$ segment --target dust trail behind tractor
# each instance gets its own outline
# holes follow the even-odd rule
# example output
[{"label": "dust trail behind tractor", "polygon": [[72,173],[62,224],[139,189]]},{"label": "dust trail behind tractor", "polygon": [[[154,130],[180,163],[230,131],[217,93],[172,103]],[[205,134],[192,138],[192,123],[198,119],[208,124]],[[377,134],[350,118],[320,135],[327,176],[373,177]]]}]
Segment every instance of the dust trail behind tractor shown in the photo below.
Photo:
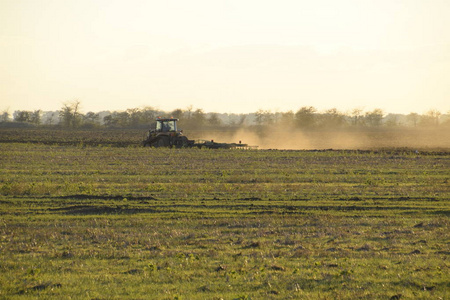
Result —
[{"label": "dust trail behind tractor", "polygon": [[244,144],[239,141],[239,143],[219,143],[212,140],[190,140],[184,135],[182,130],[178,130],[177,125],[178,118],[157,118],[156,123],[153,129],[149,131],[143,142],[143,147],[152,147],[159,148],[157,147],[180,148],[192,148],[223,149],[256,149],[258,146],[249,146],[248,144]]}]

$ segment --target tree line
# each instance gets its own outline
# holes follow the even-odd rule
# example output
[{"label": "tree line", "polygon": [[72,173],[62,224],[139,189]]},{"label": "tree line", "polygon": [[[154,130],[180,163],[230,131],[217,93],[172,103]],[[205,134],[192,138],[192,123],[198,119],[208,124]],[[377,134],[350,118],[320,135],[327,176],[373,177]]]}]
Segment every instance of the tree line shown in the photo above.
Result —
[{"label": "tree line", "polygon": [[436,110],[430,110],[423,114],[413,113],[405,114],[387,114],[381,109],[366,111],[357,108],[345,113],[334,108],[319,112],[314,106],[303,106],[296,111],[276,112],[261,109],[253,113],[241,114],[206,113],[201,109],[195,109],[191,106],[184,109],[179,108],[169,112],[158,110],[151,107],[137,108],[131,108],[124,111],[111,111],[81,113],[81,101],[66,102],[57,112],[44,112],[40,110],[31,111],[21,110],[16,111],[11,115],[5,111],[0,116],[0,123],[5,124],[29,124],[35,126],[52,126],[64,128],[148,128],[158,116],[179,118],[179,127],[188,130],[235,128],[245,126],[275,126],[287,128],[312,129],[317,129],[355,127],[435,127],[450,126],[450,113],[444,114]]}]

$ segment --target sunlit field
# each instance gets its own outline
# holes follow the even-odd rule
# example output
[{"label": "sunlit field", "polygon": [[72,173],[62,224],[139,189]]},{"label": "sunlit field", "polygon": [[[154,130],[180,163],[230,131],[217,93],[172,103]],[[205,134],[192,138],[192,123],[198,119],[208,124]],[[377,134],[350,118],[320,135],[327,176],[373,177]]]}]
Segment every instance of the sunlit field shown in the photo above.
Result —
[{"label": "sunlit field", "polygon": [[450,198],[449,178],[450,154],[447,150],[428,150],[404,149],[316,151],[174,149],[156,149],[100,143],[25,143],[9,142],[0,144],[0,299],[42,298],[47,299],[377,299],[447,299],[450,295],[450,236],[449,232]]}]

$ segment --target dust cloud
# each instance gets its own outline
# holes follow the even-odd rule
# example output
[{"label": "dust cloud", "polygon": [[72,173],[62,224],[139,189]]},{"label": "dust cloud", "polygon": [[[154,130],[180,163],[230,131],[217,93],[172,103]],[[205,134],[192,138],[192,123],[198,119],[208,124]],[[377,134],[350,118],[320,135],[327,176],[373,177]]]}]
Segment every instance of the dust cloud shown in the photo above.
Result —
[{"label": "dust cloud", "polygon": [[282,130],[278,128],[271,128],[273,129],[259,130],[242,129],[235,131],[199,131],[193,136],[188,138],[209,140],[213,140],[217,142],[232,143],[237,143],[240,141],[251,146],[258,146],[259,149],[302,150],[325,149],[369,149],[392,148],[433,149],[450,149],[450,131],[448,128],[430,129],[418,129],[414,128],[394,129],[379,128],[328,130],[311,130],[307,131],[295,130]]}]

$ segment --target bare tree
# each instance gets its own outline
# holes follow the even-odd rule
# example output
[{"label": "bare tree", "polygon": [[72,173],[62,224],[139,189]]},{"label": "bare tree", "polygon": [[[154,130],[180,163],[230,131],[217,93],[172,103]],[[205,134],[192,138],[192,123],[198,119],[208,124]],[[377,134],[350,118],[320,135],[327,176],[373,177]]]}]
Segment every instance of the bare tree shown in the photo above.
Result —
[{"label": "bare tree", "polygon": [[385,118],[385,125],[388,127],[394,127],[400,125],[398,119],[398,115],[394,114],[388,114]]},{"label": "bare tree", "polygon": [[193,128],[202,128],[204,125],[206,121],[206,116],[203,110],[201,109],[196,109],[192,114],[191,118],[188,119],[189,122],[187,123]]},{"label": "bare tree", "polygon": [[58,114],[58,112],[46,112],[42,117],[42,118],[46,125],[52,125],[57,122],[56,121]]},{"label": "bare tree", "polygon": [[352,119],[352,123],[354,126],[361,125],[362,121],[362,109],[358,108],[356,108],[351,111],[350,115]]},{"label": "bare tree", "polygon": [[207,121],[209,125],[217,127],[222,125],[222,122],[220,118],[219,117],[218,113],[211,113],[208,118]]},{"label": "bare tree", "polygon": [[189,105],[184,112],[184,114],[188,120],[191,119],[192,115],[193,107],[192,105]]},{"label": "bare tree", "polygon": [[127,109],[126,112],[128,113],[129,121],[129,126],[134,127],[138,125],[139,125],[141,117],[141,111],[137,108],[133,108],[131,109]]},{"label": "bare tree", "polygon": [[295,115],[293,111],[291,109],[290,111],[281,113],[281,117],[278,123],[279,124],[283,127],[292,128],[294,124],[295,120]]},{"label": "bare tree", "polygon": [[309,107],[303,107],[295,113],[295,117],[297,125],[301,128],[311,128],[315,126],[316,124],[316,108],[315,108],[311,106]]},{"label": "bare tree", "polygon": [[410,122],[414,127],[416,127],[420,119],[420,118],[419,114],[411,112],[411,113],[407,115],[407,119],[409,123]]},{"label": "bare tree", "polygon": [[19,122],[30,122],[31,111],[15,111],[13,114],[14,121]]},{"label": "bare tree", "polygon": [[260,109],[256,112],[255,113],[255,121],[258,125],[262,125],[263,124],[264,116],[264,111],[261,109]]},{"label": "bare tree", "polygon": [[153,123],[156,117],[157,117],[157,113],[155,109],[152,107],[144,107],[141,112],[141,117],[140,124],[145,125],[150,124],[148,123]]},{"label": "bare tree", "polygon": [[66,103],[64,103],[62,108],[59,111],[59,115],[62,123],[64,127],[70,127],[74,128],[78,127],[81,123],[82,119],[82,117],[79,111],[80,110],[81,102],[78,100],[74,100],[74,101]]},{"label": "bare tree", "polygon": [[255,120],[258,125],[270,125],[274,123],[274,117],[273,113],[270,112],[272,111],[259,109],[256,113],[255,111]]},{"label": "bare tree", "polygon": [[89,126],[98,126],[100,121],[100,117],[98,113],[90,112],[89,112],[85,114],[83,118],[84,120],[84,126],[88,125]]},{"label": "bare tree", "polygon": [[174,109],[176,110],[172,111],[171,116],[173,116],[173,117],[178,119],[182,119],[184,112],[182,109]]},{"label": "bare tree", "polygon": [[339,112],[336,108],[333,108],[328,110],[323,114],[321,116],[321,125],[325,127],[335,128],[337,127],[341,127],[346,124],[345,116],[343,113]]},{"label": "bare tree", "polygon": [[384,114],[382,110],[377,108],[370,112],[366,112],[365,114],[365,118],[364,118],[367,125],[375,127],[378,126],[380,126],[382,123],[383,116]]},{"label": "bare tree", "polygon": [[4,110],[3,111],[0,116],[0,121],[3,122],[8,122],[10,117],[9,108]]},{"label": "bare tree", "polygon": [[40,125],[41,121],[42,110],[36,110],[30,114],[30,123],[32,123],[36,125]]},{"label": "bare tree", "polygon": [[428,112],[421,116],[420,120],[420,124],[423,126],[437,126],[439,125],[439,121],[441,114],[439,111],[435,110],[429,110]]}]

